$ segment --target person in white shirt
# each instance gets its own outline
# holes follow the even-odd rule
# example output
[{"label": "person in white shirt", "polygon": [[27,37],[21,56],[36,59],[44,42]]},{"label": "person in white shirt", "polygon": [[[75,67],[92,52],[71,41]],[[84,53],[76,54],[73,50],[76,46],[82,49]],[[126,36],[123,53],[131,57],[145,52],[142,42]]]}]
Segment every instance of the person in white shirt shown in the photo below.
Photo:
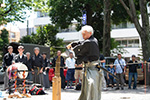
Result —
[{"label": "person in white shirt", "polygon": [[[66,78],[67,84],[67,89],[73,89],[72,84],[73,81],[75,81],[74,75],[75,73],[75,59],[73,58],[73,54],[71,51],[69,54],[69,58],[66,59],[66,68],[68,69],[67,72]],[[70,83],[70,88],[69,85],[69,81]]]}]

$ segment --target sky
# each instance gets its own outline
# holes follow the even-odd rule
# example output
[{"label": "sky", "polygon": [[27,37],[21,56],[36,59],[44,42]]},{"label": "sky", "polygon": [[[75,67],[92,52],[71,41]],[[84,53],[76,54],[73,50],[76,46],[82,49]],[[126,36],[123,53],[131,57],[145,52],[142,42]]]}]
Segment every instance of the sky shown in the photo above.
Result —
[{"label": "sky", "polygon": [[29,20],[29,27],[33,27],[33,19],[37,17],[37,16],[36,12],[35,12],[31,10],[26,10],[26,12],[27,16],[30,16],[26,18],[24,22],[23,23],[18,21],[11,22],[13,23],[13,24],[19,28],[27,28],[27,20]]}]

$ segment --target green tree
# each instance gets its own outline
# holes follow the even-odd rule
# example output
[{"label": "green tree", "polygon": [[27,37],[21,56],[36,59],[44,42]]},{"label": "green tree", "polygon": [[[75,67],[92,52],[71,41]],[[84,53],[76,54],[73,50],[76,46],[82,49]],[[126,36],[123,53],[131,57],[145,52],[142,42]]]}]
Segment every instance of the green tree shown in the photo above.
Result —
[{"label": "green tree", "polygon": [[[110,39],[111,24],[120,24],[122,22],[127,22],[129,19],[129,17],[124,9],[121,4],[120,5],[118,0],[78,0],[71,0],[73,1],[67,0],[49,0],[49,2],[48,3],[50,8],[49,15],[50,16],[53,23],[57,26],[61,27],[62,29],[67,27],[72,24],[72,20],[76,19],[79,23],[78,29],[82,26],[81,19],[83,12],[86,12],[87,16],[87,24],[92,26],[93,27],[95,31],[94,34],[97,39],[98,39],[100,47],[100,51],[102,51],[102,48],[105,47],[103,50],[103,52],[105,56],[109,56],[110,55],[111,37]],[[109,11],[108,13],[104,11],[108,11]],[[105,10],[104,9],[104,8],[108,8]],[[111,12],[111,11],[113,11],[112,15]],[[109,14],[106,16],[104,15]],[[105,26],[105,28],[102,27]],[[109,3],[109,7],[108,5]],[[112,23],[111,22],[112,20]]]},{"label": "green tree", "polygon": [[53,25],[48,24],[48,25],[43,26],[43,27],[41,26],[37,28],[37,32],[36,34],[32,33],[31,37],[30,35],[25,36],[22,38],[21,38],[20,42],[23,43],[30,43],[42,45],[46,45],[51,47],[51,56],[53,56],[54,52],[55,54],[58,49],[59,49],[63,51],[64,51],[64,44],[63,39],[60,39],[56,38],[56,34],[59,32],[57,27]]},{"label": "green tree", "polygon": [[26,16],[25,17],[26,13],[25,10],[27,9],[31,9],[33,4],[32,5],[32,0],[5,0],[5,5],[6,5],[5,7],[1,6],[3,2],[3,0],[1,0],[0,3],[0,25],[5,24],[8,22],[17,21],[22,21],[24,20]]},{"label": "green tree", "polygon": [[[135,2],[135,0],[128,0],[128,3],[124,2],[124,0],[119,0],[122,5],[126,11],[129,16],[131,20],[134,24],[141,38],[142,43],[142,47],[143,57],[146,62],[150,56],[150,28],[149,19],[147,11],[147,4],[149,0],[138,0],[138,2]],[[137,13],[137,12],[141,14],[142,24],[142,26],[140,23],[138,17],[140,16]],[[136,6],[138,3],[139,7],[138,9]],[[139,9],[139,12],[138,10]]]},{"label": "green tree", "polygon": [[1,51],[4,45],[9,43],[8,36],[9,34],[7,30],[6,29],[2,29],[4,30],[1,30],[0,35],[0,39],[1,37],[0,42],[0,49]]},{"label": "green tree", "polygon": [[20,39],[20,41],[18,42],[23,43],[33,43],[32,36],[28,35],[24,36]]}]

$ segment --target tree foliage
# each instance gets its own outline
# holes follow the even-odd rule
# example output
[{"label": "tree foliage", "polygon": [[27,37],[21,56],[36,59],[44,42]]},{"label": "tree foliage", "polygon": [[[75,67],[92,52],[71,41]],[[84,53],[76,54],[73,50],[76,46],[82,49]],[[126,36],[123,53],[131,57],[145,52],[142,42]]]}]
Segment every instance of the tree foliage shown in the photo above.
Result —
[{"label": "tree foliage", "polygon": [[25,17],[26,13],[25,10],[27,9],[31,9],[32,5],[32,0],[5,0],[5,3],[6,7],[1,7],[1,5],[3,2],[3,0],[1,0],[0,3],[0,25],[5,24],[8,22],[17,21],[22,21],[24,20],[26,16]]},{"label": "tree foliage", "polygon": [[[65,50],[60,47],[64,47],[64,44],[63,39],[60,39],[56,38],[56,34],[58,33],[58,28],[52,25],[48,24],[49,25],[46,25],[42,27],[38,27],[37,29],[37,33],[35,34],[33,33],[30,35],[25,36],[21,38],[20,42],[23,43],[31,43],[35,44],[44,45],[50,46],[52,51],[51,54],[52,55],[59,49],[61,49],[63,51]],[[58,47],[60,48],[55,48]]]},{"label": "tree foliage", "polygon": [[0,49],[1,51],[4,45],[9,43],[8,35],[9,35],[8,31],[5,29],[4,29],[0,31]]},{"label": "tree foliage", "polygon": [[[75,19],[76,20],[79,22],[78,27],[76,28],[80,29],[82,25],[82,18],[83,12],[86,12],[87,16],[87,24],[92,26],[94,29],[94,36],[98,39],[100,50],[101,52],[104,44],[103,43],[103,31],[104,21],[103,23],[104,18],[104,14],[103,10],[104,8],[104,4],[103,0],[67,0],[49,0],[48,3],[50,8],[49,15],[53,23],[58,26],[62,28],[66,28],[72,23],[71,21]],[[119,2],[118,0],[112,0],[108,1],[111,2],[110,8],[112,13],[111,12],[111,17],[110,17],[113,24],[117,24],[117,25],[121,23],[121,22],[125,22],[130,21],[128,16],[127,13]],[[106,27],[109,29],[112,27]],[[111,44],[108,45],[111,46]],[[109,34],[111,33],[106,33]]]}]

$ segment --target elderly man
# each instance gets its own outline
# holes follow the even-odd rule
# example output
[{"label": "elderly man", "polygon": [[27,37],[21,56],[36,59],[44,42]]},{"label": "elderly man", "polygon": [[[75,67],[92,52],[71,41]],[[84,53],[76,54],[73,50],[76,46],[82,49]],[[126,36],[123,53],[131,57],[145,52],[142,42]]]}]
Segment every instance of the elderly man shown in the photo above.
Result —
[{"label": "elderly man", "polygon": [[94,38],[93,33],[93,28],[91,26],[87,25],[82,27],[81,32],[84,40],[82,41],[74,42],[68,45],[67,48],[70,49],[72,47],[74,51],[77,58],[77,64],[79,65],[83,63],[84,65],[84,74],[82,82],[81,94],[78,100],[100,100],[101,98],[101,76],[102,74],[97,70],[96,65],[99,64],[99,49],[98,42],[96,38]]},{"label": "elderly man", "polygon": [[[12,63],[13,58],[14,60],[15,54],[13,52],[13,47],[12,46],[8,46],[8,53],[5,54],[3,60],[3,67],[4,71],[7,71],[6,70]],[[6,74],[6,72],[5,72],[4,79],[4,91],[8,86],[8,82],[9,80]]]},{"label": "elderly man", "polygon": [[32,69],[31,69],[33,72],[33,81],[34,83],[38,83],[42,85],[43,87],[43,71],[44,67],[43,63],[44,63],[42,55],[40,53],[40,48],[39,47],[35,47],[34,50],[34,54],[31,59],[32,61]]}]

